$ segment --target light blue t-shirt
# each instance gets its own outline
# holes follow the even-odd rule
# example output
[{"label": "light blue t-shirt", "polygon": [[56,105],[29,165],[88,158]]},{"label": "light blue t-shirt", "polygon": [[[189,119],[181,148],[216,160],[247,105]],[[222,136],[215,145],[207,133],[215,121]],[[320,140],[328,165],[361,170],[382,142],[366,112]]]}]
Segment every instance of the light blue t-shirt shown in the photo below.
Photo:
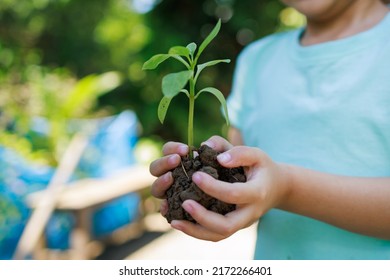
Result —
[{"label": "light blue t-shirt", "polygon": [[[233,89],[228,101],[229,112],[232,124],[241,131],[246,145],[261,148],[276,161],[297,165],[324,172],[343,175],[373,177],[390,176],[390,16],[389,14],[378,24],[369,30],[347,38],[305,47],[300,45],[299,38],[303,29],[271,35],[249,45],[239,56],[234,79]],[[390,259],[390,241],[373,238],[346,231],[313,219],[275,209],[270,211],[260,220],[255,255],[255,259]]]}]

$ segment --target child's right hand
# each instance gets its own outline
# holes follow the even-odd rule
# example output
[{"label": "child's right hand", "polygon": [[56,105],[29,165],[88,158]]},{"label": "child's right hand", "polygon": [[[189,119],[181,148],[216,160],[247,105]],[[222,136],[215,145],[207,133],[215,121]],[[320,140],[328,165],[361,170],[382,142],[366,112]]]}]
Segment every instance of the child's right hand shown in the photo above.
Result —
[{"label": "child's right hand", "polygon": [[[151,189],[152,195],[156,197],[161,199],[165,198],[165,193],[169,187],[173,184],[173,180],[172,173],[169,171],[175,168],[179,165],[181,160],[181,156],[185,156],[188,155],[189,150],[187,145],[179,142],[171,142],[173,141],[165,143],[162,149],[163,157],[158,159],[154,161],[150,164],[150,173],[154,176],[158,177],[154,182]],[[234,147],[230,143],[220,137],[214,136],[207,141],[203,143],[220,152],[223,152]]]},{"label": "child's right hand", "polygon": [[[173,179],[171,170],[179,166],[182,156],[188,155],[189,150],[187,145],[179,142],[171,142],[173,141],[165,143],[162,149],[163,157],[160,158],[154,161],[150,164],[150,173],[154,176],[158,177],[152,185],[151,190],[152,195],[163,200],[160,207],[160,212],[164,217],[168,208],[166,199],[166,192],[173,183]],[[227,150],[233,147],[230,143],[225,140],[221,141],[222,137],[217,137],[213,136],[207,141],[203,143],[215,149],[220,152]]]},{"label": "child's right hand", "polygon": [[173,179],[172,174],[170,170],[174,169],[179,165],[181,160],[181,156],[184,156],[188,154],[188,146],[182,143],[176,142],[169,142],[164,145],[162,151],[164,156],[154,161],[150,164],[150,173],[154,176],[158,177],[152,185],[151,191],[152,195],[158,198],[163,199],[160,210],[161,214],[165,216],[167,209],[167,202],[165,199],[166,195],[165,194],[167,190],[173,183]]}]

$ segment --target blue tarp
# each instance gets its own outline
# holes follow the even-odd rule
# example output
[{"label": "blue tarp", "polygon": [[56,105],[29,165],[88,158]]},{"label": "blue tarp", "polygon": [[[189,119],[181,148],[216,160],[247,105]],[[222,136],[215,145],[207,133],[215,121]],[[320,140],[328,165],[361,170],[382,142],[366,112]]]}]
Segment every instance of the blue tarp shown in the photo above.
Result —
[{"label": "blue tarp", "polygon": [[[31,211],[25,203],[25,197],[32,192],[45,189],[56,169],[50,167],[37,165],[24,159],[16,152],[0,145],[0,259],[7,259],[11,258]],[[137,139],[138,122],[134,112],[126,111],[118,115],[96,120],[74,120],[69,123],[70,129],[76,131],[86,131],[89,137],[89,143],[82,156],[72,180],[84,178],[103,178],[112,175],[119,170],[135,163],[134,149]],[[137,194],[130,194],[113,201],[96,210],[93,214],[91,234],[96,237],[101,237],[124,225],[128,224],[137,219],[140,199]],[[54,249],[67,249],[70,245],[70,233],[75,221],[72,213],[58,211],[53,214],[46,227],[45,234],[47,246]],[[43,119],[35,119],[32,128],[37,133],[45,134],[49,128],[47,122]]]}]

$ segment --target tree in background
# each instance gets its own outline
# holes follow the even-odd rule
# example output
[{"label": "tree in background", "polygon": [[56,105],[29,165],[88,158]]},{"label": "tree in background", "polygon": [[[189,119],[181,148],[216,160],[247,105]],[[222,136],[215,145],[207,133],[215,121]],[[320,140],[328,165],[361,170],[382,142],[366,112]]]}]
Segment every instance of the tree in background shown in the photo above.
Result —
[{"label": "tree in background", "polygon": [[[160,78],[173,69],[171,65],[163,65],[158,73],[146,73],[141,70],[143,62],[154,53],[165,52],[173,45],[181,45],[190,41],[201,42],[215,24],[218,18],[222,19],[223,25],[217,40],[210,44],[205,61],[212,57],[224,57],[232,59],[232,64],[223,66],[223,73],[220,67],[207,69],[199,84],[213,85],[221,90],[225,95],[229,94],[236,57],[244,46],[258,38],[302,24],[302,17],[290,8],[285,8],[278,0],[260,1],[214,0],[82,0],[34,0],[28,1],[2,0],[0,6],[0,125],[8,133],[7,137],[0,137],[0,142],[17,143],[9,139],[8,135],[20,140],[19,150],[34,152],[48,151],[48,146],[37,145],[24,136],[32,115],[42,115],[52,120],[59,111],[53,109],[53,101],[60,108],[62,104],[59,100],[69,95],[81,80],[99,76],[105,73],[115,71],[115,78],[105,92],[97,91],[89,97],[87,107],[82,99],[75,106],[81,106],[77,113],[63,117],[87,117],[114,114],[129,108],[136,112],[142,124],[144,136],[156,136],[164,141],[172,139],[186,141],[186,101],[179,98],[172,102],[172,107],[166,118],[167,124],[163,126],[159,123],[156,113],[160,95]],[[199,100],[196,113],[196,128],[199,141],[215,134],[221,134],[224,121],[219,111],[214,111],[219,102],[210,97]],[[98,77],[95,86],[99,86]]]}]

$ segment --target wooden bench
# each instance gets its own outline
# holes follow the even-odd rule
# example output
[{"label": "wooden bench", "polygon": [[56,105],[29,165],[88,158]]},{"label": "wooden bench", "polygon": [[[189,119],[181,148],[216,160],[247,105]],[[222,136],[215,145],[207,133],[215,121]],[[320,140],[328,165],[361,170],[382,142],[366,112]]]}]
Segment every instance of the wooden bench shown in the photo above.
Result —
[{"label": "wooden bench", "polygon": [[[14,254],[14,259],[24,259],[32,257],[38,259],[89,259],[95,257],[103,247],[103,243],[92,239],[91,233],[92,213],[94,209],[104,204],[129,193],[140,192],[149,188],[154,179],[146,165],[134,165],[108,178],[100,179],[84,179],[66,184],[73,173],[87,144],[87,138],[79,133],[72,140],[64,154],[56,171],[47,188],[42,191],[30,194],[27,198],[27,203],[33,210],[20,239]],[[64,252],[46,249],[43,235],[44,229],[50,217],[55,210],[64,210],[74,212],[76,219],[76,225],[71,234],[71,248]],[[129,237],[141,233],[143,226],[142,219],[131,224],[125,235]]]},{"label": "wooden bench", "polygon": [[[137,165],[130,167],[111,177],[102,179],[85,179],[77,181],[62,187],[60,192],[57,197],[55,205],[55,210],[64,210],[73,212],[76,219],[76,225],[71,234],[71,248],[65,252],[61,252],[47,249],[42,239],[38,243],[33,254],[35,259],[89,259],[94,257],[102,251],[105,242],[97,240],[93,240],[91,233],[92,214],[94,209],[126,194],[137,192],[141,193],[149,188],[155,178],[150,174],[147,166]],[[121,229],[117,233],[120,239],[133,238],[143,233],[142,209],[140,209],[141,217],[126,227]],[[44,198],[46,190],[31,194],[27,199],[28,204],[34,209]]]}]

